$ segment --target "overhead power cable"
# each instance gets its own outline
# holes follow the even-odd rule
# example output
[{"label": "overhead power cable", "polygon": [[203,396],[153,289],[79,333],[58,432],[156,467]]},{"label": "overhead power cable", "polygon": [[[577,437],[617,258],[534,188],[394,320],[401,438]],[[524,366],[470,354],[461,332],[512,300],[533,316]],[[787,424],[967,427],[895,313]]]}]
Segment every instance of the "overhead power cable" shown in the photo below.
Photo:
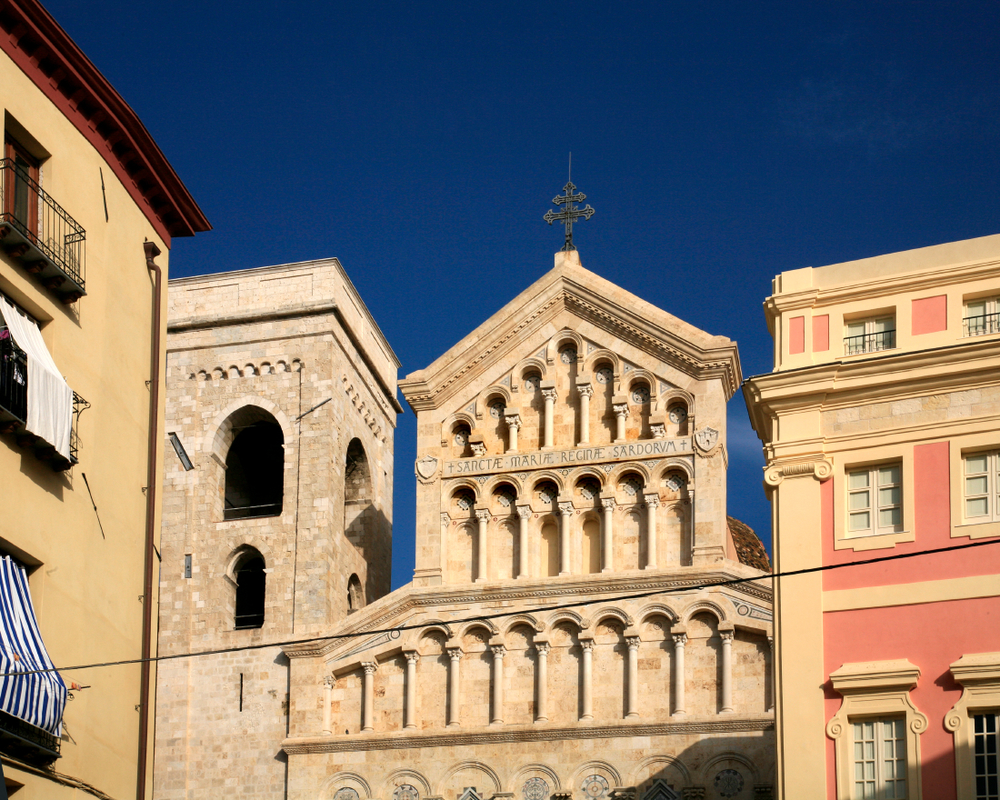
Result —
[{"label": "overhead power cable", "polygon": [[[686,593],[694,590],[768,581],[847,568],[888,562],[1000,544],[1000,537],[920,551],[883,556],[856,561],[805,568],[745,578],[737,578],[629,593],[524,609],[509,610],[445,621],[450,627],[474,622],[490,620],[522,614],[540,613],[601,603],[638,599],[659,595]],[[0,673],[2,677],[141,664],[145,661],[156,662],[298,645],[314,642],[325,642],[385,634],[395,639],[404,631],[415,630],[441,625],[441,620],[379,629],[373,629],[305,638],[149,657],[69,666],[18,672]]]}]

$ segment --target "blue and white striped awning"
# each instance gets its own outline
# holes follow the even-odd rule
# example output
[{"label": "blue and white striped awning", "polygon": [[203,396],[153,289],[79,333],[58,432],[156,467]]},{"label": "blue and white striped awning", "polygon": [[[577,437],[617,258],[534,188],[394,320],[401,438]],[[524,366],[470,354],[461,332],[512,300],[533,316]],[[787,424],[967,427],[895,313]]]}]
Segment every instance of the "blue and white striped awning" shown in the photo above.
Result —
[{"label": "blue and white striped awning", "polygon": [[8,555],[0,559],[0,710],[52,734],[58,738],[61,734],[61,723],[67,699],[67,688],[61,677],[55,670],[41,637],[29,593],[27,575]]}]

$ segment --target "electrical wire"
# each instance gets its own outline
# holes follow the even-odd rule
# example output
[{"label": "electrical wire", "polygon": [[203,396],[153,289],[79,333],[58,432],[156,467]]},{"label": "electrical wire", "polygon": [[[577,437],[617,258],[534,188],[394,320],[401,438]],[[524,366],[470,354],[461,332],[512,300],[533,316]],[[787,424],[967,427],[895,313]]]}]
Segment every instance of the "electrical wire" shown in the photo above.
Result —
[{"label": "electrical wire", "polygon": [[[450,627],[480,621],[485,621],[522,614],[539,613],[603,603],[639,599],[667,594],[685,593],[701,589],[768,581],[858,566],[862,566],[999,544],[1000,538],[992,538],[927,550],[883,556],[857,561],[811,567],[752,577],[731,579],[637,592],[523,609],[510,610],[446,621]],[[150,657],[144,661],[156,662],[298,645],[314,642],[326,642],[386,634],[397,640],[403,631],[416,630],[440,625],[442,621],[431,621],[380,629],[375,629],[297,639]],[[142,664],[145,659],[139,658],[18,672],[0,673],[2,677]]]}]

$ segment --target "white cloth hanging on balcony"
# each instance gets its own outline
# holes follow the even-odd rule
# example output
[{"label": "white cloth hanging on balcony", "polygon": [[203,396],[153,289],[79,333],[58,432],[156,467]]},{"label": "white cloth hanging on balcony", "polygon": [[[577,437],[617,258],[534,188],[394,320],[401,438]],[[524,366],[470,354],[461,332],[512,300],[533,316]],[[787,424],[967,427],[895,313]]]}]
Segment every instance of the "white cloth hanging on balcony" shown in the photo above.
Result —
[{"label": "white cloth hanging on balcony", "polygon": [[0,295],[0,312],[14,341],[27,354],[28,377],[26,430],[51,444],[65,459],[70,460],[70,441],[73,407],[73,393],[59,371],[46,346],[36,323],[23,315]]}]

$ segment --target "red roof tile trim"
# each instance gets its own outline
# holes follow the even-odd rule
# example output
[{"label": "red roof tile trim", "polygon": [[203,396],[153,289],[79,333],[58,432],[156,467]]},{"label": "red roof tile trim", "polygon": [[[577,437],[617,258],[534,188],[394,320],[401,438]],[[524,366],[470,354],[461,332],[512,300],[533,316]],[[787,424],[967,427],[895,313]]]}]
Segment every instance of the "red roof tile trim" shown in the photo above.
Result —
[{"label": "red roof tile trim", "polygon": [[188,236],[211,229],[211,225],[136,114],[68,35],[36,0],[0,0],[0,47],[95,147],[122,182],[136,203],[168,246],[172,236]]},{"label": "red roof tile trim", "polygon": [[736,551],[738,560],[743,564],[765,572],[771,572],[771,567],[768,555],[761,541],[750,527],[735,518],[727,516],[727,523]]}]

